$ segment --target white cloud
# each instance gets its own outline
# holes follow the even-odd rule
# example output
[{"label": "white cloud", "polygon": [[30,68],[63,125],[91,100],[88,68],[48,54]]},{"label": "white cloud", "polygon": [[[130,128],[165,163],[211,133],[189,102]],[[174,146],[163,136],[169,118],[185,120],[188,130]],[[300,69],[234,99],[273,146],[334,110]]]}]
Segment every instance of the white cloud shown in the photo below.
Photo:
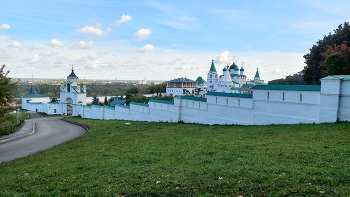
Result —
[{"label": "white cloud", "polygon": [[121,24],[132,20],[132,17],[129,15],[122,15],[121,19],[116,21],[116,25],[119,26]]},{"label": "white cloud", "polygon": [[137,50],[142,53],[146,52],[150,52],[154,50],[154,49],[153,45],[149,44],[145,45],[141,48]]},{"label": "white cloud", "polygon": [[139,31],[134,34],[134,39],[140,41],[145,39],[152,33],[150,29],[140,29]]},{"label": "white cloud", "polygon": [[24,49],[26,47],[24,45],[17,41],[12,42],[14,43],[8,45],[8,47],[20,49]]},{"label": "white cloud", "polygon": [[10,29],[10,25],[8,24],[1,24],[0,27],[0,31],[5,30],[6,30]]},{"label": "white cloud", "polygon": [[14,53],[10,51],[10,49],[0,48],[0,59],[8,59],[13,58],[15,57]]},{"label": "white cloud", "polygon": [[225,64],[223,63],[228,63],[229,61],[229,51],[224,51],[224,52],[217,56],[216,57],[215,62],[221,63]]},{"label": "white cloud", "polygon": [[64,45],[63,41],[60,41],[56,39],[52,39],[49,43],[50,47],[51,46],[63,47]]},{"label": "white cloud", "polygon": [[106,31],[96,28],[95,28],[92,26],[86,26],[82,28],[76,30],[77,33],[89,34],[98,35],[96,36],[101,36],[111,31],[109,27]]},{"label": "white cloud", "polygon": [[93,44],[93,42],[91,41],[87,43],[88,42],[81,41],[80,42],[73,46],[72,47],[72,48],[87,49],[91,48]]}]

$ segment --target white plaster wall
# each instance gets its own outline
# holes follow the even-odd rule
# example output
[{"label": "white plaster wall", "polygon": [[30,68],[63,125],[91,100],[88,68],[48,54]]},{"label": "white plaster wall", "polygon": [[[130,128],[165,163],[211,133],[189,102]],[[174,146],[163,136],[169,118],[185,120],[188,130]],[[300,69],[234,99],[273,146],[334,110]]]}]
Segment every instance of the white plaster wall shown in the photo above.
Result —
[{"label": "white plaster wall", "polygon": [[298,103],[290,102],[260,100],[254,102],[254,111],[253,113],[254,119],[252,124],[258,125],[277,124],[286,124],[307,123],[319,123],[319,105],[317,104]]},{"label": "white plaster wall", "polygon": [[159,122],[159,121],[168,122],[177,122],[177,120],[175,120],[173,115],[174,113],[174,105],[170,104],[159,103],[155,102],[149,102],[150,116],[150,121],[154,121]]},{"label": "white plaster wall", "polygon": [[[47,106],[47,114],[62,114],[61,105],[58,103],[48,103]],[[56,113],[54,112],[55,110],[56,108]]]},{"label": "white plaster wall", "polygon": [[[206,124],[232,124],[249,125],[253,123],[253,111],[251,108],[241,107],[237,107],[226,105],[222,105],[208,104],[208,111],[206,119]],[[249,103],[249,99],[243,99],[243,103]]]}]

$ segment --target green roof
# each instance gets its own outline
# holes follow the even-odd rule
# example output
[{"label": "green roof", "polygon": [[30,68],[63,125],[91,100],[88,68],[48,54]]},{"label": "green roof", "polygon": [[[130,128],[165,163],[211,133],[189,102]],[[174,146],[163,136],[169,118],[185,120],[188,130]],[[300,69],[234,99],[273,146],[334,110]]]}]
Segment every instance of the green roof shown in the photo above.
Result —
[{"label": "green roof", "polygon": [[260,78],[260,77],[259,73],[257,68],[257,70],[254,78]]},{"label": "green roof", "polygon": [[321,90],[321,86],[319,85],[256,85],[251,89],[260,90],[279,90],[296,91],[319,91]]},{"label": "green roof", "polygon": [[247,98],[252,98],[252,94],[248,94],[232,93],[216,92],[208,92],[207,95],[217,96],[232,97]]},{"label": "green roof", "polygon": [[331,75],[333,76],[328,76],[321,79],[322,81],[322,79],[331,80],[340,80],[338,79],[343,80],[350,80],[350,75]]},{"label": "green roof", "polygon": [[44,97],[48,97],[48,96],[41,94],[37,93],[34,86],[31,86],[29,93],[26,94],[21,97],[24,98],[31,98]]},{"label": "green roof", "polygon": [[208,100],[205,98],[199,97],[185,96],[176,96],[176,97],[182,99],[191,100],[205,102]]},{"label": "green roof", "polygon": [[240,71],[244,71],[244,69],[245,68],[241,67]]},{"label": "green roof", "polygon": [[174,101],[160,100],[152,99],[148,101],[150,102],[154,102],[166,104],[174,105]]},{"label": "green roof", "polygon": [[211,72],[217,72],[214,64],[214,60],[212,60],[212,63],[210,69]]},{"label": "green roof", "polygon": [[189,79],[185,77],[186,78],[181,77],[183,78],[179,78],[168,81],[166,82],[196,82],[196,81]]},{"label": "green roof", "polygon": [[202,77],[198,77],[196,80],[197,83],[199,84],[203,84],[205,81]]},{"label": "green roof", "polygon": [[129,104],[135,105],[144,106],[145,107],[149,107],[149,105],[144,103],[136,102],[132,102]]}]

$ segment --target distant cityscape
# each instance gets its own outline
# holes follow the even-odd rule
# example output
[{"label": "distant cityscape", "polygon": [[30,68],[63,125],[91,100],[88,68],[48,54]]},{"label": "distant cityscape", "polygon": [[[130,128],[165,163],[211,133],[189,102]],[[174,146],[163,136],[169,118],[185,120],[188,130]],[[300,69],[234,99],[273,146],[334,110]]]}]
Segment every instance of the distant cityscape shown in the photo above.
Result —
[{"label": "distant cityscape", "polygon": [[[79,82],[81,83],[85,83],[88,85],[103,85],[118,84],[122,83],[123,84],[132,84],[145,85],[149,85],[152,84],[150,83],[159,84],[165,81],[157,80],[149,80],[149,81],[145,79],[141,80],[120,80],[102,79],[84,79]],[[59,85],[62,83],[63,79],[53,79],[33,78],[12,78],[12,81],[17,82],[19,86],[20,85],[36,85],[40,84],[53,85]]]}]

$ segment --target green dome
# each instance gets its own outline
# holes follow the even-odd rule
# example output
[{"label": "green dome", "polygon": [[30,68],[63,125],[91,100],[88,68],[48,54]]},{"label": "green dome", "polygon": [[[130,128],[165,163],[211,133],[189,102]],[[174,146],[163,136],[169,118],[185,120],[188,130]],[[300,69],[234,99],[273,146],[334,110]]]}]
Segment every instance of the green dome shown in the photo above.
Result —
[{"label": "green dome", "polygon": [[241,67],[240,71],[244,71],[244,69],[245,68]]},{"label": "green dome", "polygon": [[237,65],[234,69],[234,71],[238,71],[239,69]]}]

